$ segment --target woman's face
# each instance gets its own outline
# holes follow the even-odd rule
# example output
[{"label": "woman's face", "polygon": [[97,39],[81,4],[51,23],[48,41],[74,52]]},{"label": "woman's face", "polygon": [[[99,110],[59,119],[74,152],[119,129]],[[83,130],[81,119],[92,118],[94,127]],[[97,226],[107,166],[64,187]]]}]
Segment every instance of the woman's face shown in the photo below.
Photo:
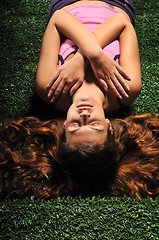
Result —
[{"label": "woman's face", "polygon": [[91,145],[100,144],[98,145],[103,144],[106,139],[107,135],[108,125],[108,120],[105,119],[104,111],[102,105],[97,102],[92,98],[86,97],[81,97],[81,98],[75,101],[70,107],[67,113],[67,118],[65,122],[65,129],[66,139],[69,144],[73,146],[76,146],[86,144]]}]

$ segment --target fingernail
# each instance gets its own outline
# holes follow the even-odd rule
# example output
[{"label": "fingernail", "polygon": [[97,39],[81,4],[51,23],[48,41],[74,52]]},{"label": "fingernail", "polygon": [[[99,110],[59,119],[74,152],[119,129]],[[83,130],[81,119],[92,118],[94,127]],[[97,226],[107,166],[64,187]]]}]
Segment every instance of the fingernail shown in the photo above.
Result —
[{"label": "fingernail", "polygon": [[122,96],[119,95],[118,97],[121,99],[122,99]]},{"label": "fingernail", "polygon": [[48,94],[48,97],[52,96],[50,95],[52,94]]},{"label": "fingernail", "polygon": [[104,89],[107,93],[108,89],[107,86],[103,86]]},{"label": "fingernail", "polygon": [[124,95],[128,98],[130,96],[127,94]]}]

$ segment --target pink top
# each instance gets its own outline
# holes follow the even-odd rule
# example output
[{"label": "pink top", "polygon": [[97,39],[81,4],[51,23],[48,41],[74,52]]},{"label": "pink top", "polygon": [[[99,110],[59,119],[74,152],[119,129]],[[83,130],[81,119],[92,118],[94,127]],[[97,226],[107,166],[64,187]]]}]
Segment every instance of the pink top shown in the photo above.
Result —
[{"label": "pink top", "polygon": [[[127,13],[130,18],[131,21],[134,27],[135,23],[135,14],[133,2],[132,0],[99,0],[108,4],[110,4],[119,8],[123,10]],[[81,3],[81,1],[77,0],[52,0],[50,8],[50,19],[51,17],[55,11],[60,9],[64,7],[69,5],[70,4],[77,2]]]},{"label": "pink top", "polygon": [[[75,17],[80,21],[91,31],[93,31],[99,24],[103,22],[117,13],[115,10],[107,6],[102,5],[90,4],[80,4],[82,5],[77,5],[70,8],[67,11]],[[73,52],[76,52],[78,48],[77,47],[71,40],[67,39],[61,44],[61,45],[59,53],[63,58],[63,60],[70,54]],[[119,40],[115,40],[109,44],[103,49],[105,53],[111,57],[113,60],[116,55],[119,55]]]}]

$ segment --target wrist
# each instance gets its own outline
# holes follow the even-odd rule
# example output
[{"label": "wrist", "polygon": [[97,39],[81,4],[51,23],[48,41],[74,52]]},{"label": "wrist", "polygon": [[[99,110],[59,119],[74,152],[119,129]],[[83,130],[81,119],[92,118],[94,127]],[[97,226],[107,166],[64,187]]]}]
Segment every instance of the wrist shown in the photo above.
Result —
[{"label": "wrist", "polygon": [[80,50],[79,48],[74,57],[78,60],[78,61],[84,68],[85,69],[86,69],[89,63],[89,62],[86,56],[84,56]]},{"label": "wrist", "polygon": [[90,62],[90,63],[98,61],[103,60],[103,53],[104,55],[105,59],[107,55],[105,54],[101,48],[96,48],[96,49],[92,51],[88,58],[88,59]]}]

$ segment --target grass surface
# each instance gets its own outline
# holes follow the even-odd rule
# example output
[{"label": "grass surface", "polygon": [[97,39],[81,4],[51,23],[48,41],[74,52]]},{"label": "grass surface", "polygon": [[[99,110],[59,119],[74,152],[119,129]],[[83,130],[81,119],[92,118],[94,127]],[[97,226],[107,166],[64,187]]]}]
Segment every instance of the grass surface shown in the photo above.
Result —
[{"label": "grass surface", "polygon": [[[145,201],[115,198],[101,198],[95,197],[91,199],[71,198],[59,198],[54,201],[37,201],[33,198],[29,199],[0,202],[0,218],[1,224],[0,239],[26,239],[30,240],[35,239],[111,239],[123,239],[127,240],[132,239],[141,239],[145,240],[154,239],[159,239],[159,198],[154,201],[150,199]],[[37,96],[35,92],[35,77],[42,37],[46,26],[50,1],[32,0],[1,0],[1,39],[0,46],[1,50],[0,61],[1,70],[0,91],[0,118],[14,117],[32,115],[38,116],[42,118],[47,118],[54,117],[56,113],[53,109],[42,102]],[[158,60],[158,12],[159,4],[158,0],[144,1],[146,0],[134,0],[136,12],[136,30],[138,38],[141,59],[142,75],[142,90],[140,95],[132,105],[129,114],[134,114],[145,113],[151,111],[159,114],[159,90],[158,75],[159,71]]]},{"label": "grass surface", "polygon": [[29,239],[27,240],[36,239],[64,239],[72,240],[81,239],[85,240],[90,239],[94,240],[98,239],[102,240],[107,239],[115,240],[119,239],[126,240],[136,240],[140,239],[149,240],[159,239],[158,233],[159,227],[159,198],[154,201],[150,199],[141,201],[137,199],[134,201],[131,199],[123,200],[114,197],[110,198],[102,198],[96,197],[84,199],[80,198],[73,198],[70,197],[66,198],[57,198],[54,202],[44,201],[38,202],[33,199],[16,200],[12,202],[8,201],[1,203],[1,225],[2,229],[0,236],[4,239]]}]

